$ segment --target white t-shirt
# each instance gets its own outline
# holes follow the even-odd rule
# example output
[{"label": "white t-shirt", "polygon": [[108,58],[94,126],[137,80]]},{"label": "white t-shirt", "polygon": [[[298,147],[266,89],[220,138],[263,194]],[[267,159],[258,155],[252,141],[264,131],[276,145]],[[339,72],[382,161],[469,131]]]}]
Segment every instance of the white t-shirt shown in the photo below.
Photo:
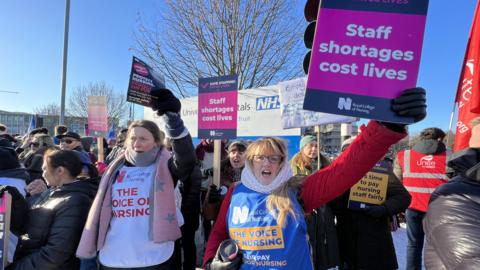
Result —
[{"label": "white t-shirt", "polygon": [[[149,219],[150,210],[149,206],[150,192],[152,185],[153,175],[155,172],[155,164],[147,167],[131,167],[123,166],[120,170],[117,178],[112,187],[112,217],[103,248],[99,251],[99,260],[102,265],[109,267],[131,268],[138,267],[146,267],[160,264],[166,261],[172,256],[174,248],[174,242],[156,243],[149,239],[150,222]],[[183,218],[178,208],[177,211],[177,216],[179,220],[179,225],[183,224]]]}]

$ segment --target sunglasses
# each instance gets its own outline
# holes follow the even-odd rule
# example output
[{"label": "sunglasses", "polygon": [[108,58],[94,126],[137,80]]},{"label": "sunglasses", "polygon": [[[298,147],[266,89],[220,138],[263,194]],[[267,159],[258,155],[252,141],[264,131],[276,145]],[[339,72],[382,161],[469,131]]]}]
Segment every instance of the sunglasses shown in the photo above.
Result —
[{"label": "sunglasses", "polygon": [[65,139],[61,139],[60,142],[63,143],[70,144],[74,142],[75,141],[77,140]]},{"label": "sunglasses", "polygon": [[256,162],[260,163],[266,161],[264,160],[268,160],[270,164],[279,164],[283,159],[284,158],[280,155],[264,156],[266,155],[254,155],[253,157],[253,161]]}]

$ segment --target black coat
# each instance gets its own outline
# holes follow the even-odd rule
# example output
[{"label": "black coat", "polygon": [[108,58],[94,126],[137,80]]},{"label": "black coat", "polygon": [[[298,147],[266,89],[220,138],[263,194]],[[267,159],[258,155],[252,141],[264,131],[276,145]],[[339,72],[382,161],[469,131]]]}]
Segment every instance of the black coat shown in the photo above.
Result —
[{"label": "black coat", "polygon": [[407,208],[411,201],[411,197],[408,192],[395,176],[391,170],[389,174],[386,199],[384,205],[387,211],[386,215],[379,218],[375,218],[361,211],[351,210],[347,208],[350,190],[345,193],[330,204],[337,219],[337,231],[341,261],[349,265],[350,269],[366,269],[371,270],[375,269],[382,270],[397,269],[398,267],[395,251],[391,234],[390,221],[390,216],[402,212]]},{"label": "black coat", "polygon": [[15,255],[14,263],[6,269],[19,270],[72,270],[79,269],[79,261],[75,256],[75,254],[88,213],[91,204],[95,195],[97,186],[97,182],[93,180],[80,180],[75,182],[67,184],[57,188],[52,188],[46,191],[37,199],[29,210],[26,228],[26,233],[21,236]]},{"label": "black coat", "polygon": [[[423,224],[426,237],[425,260],[425,266],[429,269],[441,270],[444,269],[480,269],[480,153],[480,149],[475,149],[469,148],[464,154],[449,162],[449,167],[459,169],[458,175],[449,182],[438,187],[431,196],[428,212],[424,219]],[[476,157],[476,164],[472,163],[472,157]],[[469,165],[470,169],[466,170]]]}]

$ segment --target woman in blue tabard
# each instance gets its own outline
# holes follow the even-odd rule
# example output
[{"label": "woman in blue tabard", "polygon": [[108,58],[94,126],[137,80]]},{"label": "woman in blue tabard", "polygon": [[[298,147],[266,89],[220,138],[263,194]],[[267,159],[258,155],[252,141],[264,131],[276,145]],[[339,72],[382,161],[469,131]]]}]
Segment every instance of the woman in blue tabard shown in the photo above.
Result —
[{"label": "woman in blue tabard", "polygon": [[303,179],[292,177],[291,167],[288,163],[285,143],[277,138],[269,137],[258,140],[249,145],[246,152],[247,159],[240,183],[230,188],[224,200],[213,230],[210,235],[204,259],[206,269],[217,270],[234,269],[218,255],[215,255],[218,247],[223,240],[230,238],[236,242],[242,254],[241,258],[233,259],[234,264],[241,264],[240,269],[313,269],[311,255],[307,235],[307,228],[304,218],[304,213],[308,213],[338,196],[358,181],[386,152],[389,146],[405,136],[404,131],[394,131],[375,121],[371,121],[362,131],[350,148],[329,166]]}]

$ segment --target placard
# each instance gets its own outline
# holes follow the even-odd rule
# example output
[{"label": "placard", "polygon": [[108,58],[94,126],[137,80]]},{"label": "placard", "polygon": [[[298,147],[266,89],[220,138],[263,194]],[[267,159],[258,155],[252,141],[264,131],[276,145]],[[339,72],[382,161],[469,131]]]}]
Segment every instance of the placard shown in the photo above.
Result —
[{"label": "placard", "polygon": [[322,112],[402,123],[412,123],[414,118],[397,116],[391,109],[391,99],[399,96],[402,91],[416,86],[421,54],[428,4],[428,0],[371,1],[355,0],[322,0],[316,27],[308,76],[307,89],[304,105],[304,109]]},{"label": "placard", "polygon": [[135,103],[144,106],[150,106],[152,99],[152,97],[150,93],[152,89],[157,88],[165,88],[165,82],[164,77],[156,72],[148,65],[146,63],[135,57],[133,58],[130,77],[128,89],[127,94],[127,101]]},{"label": "placard", "polygon": [[238,94],[238,75],[225,76],[199,79],[198,112],[198,137],[206,139],[233,139],[237,137],[237,116]]},{"label": "placard", "polygon": [[88,96],[88,125],[89,135],[99,137],[105,137],[108,131],[107,103],[106,96]]},{"label": "placard", "polygon": [[349,197],[348,208],[365,208],[369,205],[380,205],[384,203],[386,199],[389,175],[387,165],[383,162],[379,163],[369,172],[356,184],[350,189],[350,193]]},{"label": "placard", "polygon": [[308,127],[325,124],[351,122],[357,121],[357,118],[348,116],[330,114],[305,110],[303,110],[303,105],[305,96],[306,84],[306,77],[279,83],[279,92],[281,108],[281,115],[282,127],[285,129],[303,127]]},{"label": "placard", "polygon": [[11,206],[11,195],[6,192],[0,198],[0,255],[0,269],[4,270],[7,265],[8,250],[10,235],[10,229],[9,231],[10,226]]}]

